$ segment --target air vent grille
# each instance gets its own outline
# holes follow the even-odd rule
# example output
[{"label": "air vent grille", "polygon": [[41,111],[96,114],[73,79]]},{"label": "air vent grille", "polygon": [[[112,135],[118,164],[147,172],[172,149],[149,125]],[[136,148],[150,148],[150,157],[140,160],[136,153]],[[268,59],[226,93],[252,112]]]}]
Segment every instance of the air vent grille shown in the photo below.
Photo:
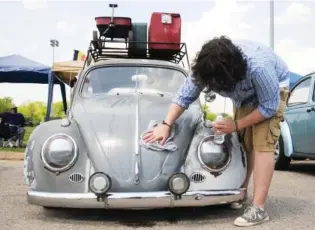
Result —
[{"label": "air vent grille", "polygon": [[82,174],[78,173],[74,173],[69,176],[69,180],[74,183],[78,183],[83,182],[84,178],[84,176]]},{"label": "air vent grille", "polygon": [[193,173],[190,178],[191,181],[196,183],[200,183],[204,182],[205,178],[206,178],[203,174],[199,173]]}]

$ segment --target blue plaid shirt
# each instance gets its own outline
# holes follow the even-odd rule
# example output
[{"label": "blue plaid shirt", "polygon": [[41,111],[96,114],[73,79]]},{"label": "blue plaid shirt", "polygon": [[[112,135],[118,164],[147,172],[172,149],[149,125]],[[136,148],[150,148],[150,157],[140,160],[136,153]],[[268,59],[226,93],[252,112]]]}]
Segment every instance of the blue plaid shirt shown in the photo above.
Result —
[{"label": "blue plaid shirt", "polygon": [[[237,41],[234,41],[234,44],[241,48],[248,63],[248,70],[245,79],[236,84],[235,92],[215,92],[224,97],[230,97],[237,108],[245,105],[257,108],[265,118],[270,118],[277,112],[280,102],[280,87],[289,87],[289,71],[287,66],[283,60],[273,52],[271,48],[259,43],[248,41],[241,40]],[[178,91],[172,102],[177,104],[186,109],[188,108],[190,104],[196,101],[203,89],[194,84],[192,80],[193,74],[185,79],[184,83]]]}]

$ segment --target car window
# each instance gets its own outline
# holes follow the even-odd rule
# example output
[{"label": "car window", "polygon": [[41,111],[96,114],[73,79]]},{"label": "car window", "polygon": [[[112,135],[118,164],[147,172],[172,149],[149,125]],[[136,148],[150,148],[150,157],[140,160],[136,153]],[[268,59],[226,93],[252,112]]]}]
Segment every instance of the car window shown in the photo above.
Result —
[{"label": "car window", "polygon": [[307,103],[308,100],[311,87],[311,78],[307,78],[309,79],[306,79],[297,85],[291,92],[288,101],[287,105],[290,106],[296,105],[303,104]]},{"label": "car window", "polygon": [[313,94],[312,101],[315,102],[315,84],[314,82]]},{"label": "car window", "polygon": [[87,76],[85,77],[81,93],[85,97],[90,97],[101,94],[114,94],[133,93],[137,91],[145,94],[175,94],[179,87],[184,83],[185,77],[184,73],[180,71],[172,69],[159,67],[145,67],[133,66],[127,67],[117,66],[107,67],[97,68],[89,72]]}]

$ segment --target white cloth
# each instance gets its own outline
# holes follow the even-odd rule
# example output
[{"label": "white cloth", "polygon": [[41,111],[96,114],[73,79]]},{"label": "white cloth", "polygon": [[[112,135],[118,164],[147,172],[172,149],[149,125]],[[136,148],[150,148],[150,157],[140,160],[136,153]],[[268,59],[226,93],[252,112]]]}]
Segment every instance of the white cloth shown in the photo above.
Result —
[{"label": "white cloth", "polygon": [[[174,124],[171,128],[170,134],[166,141],[165,141],[164,145],[159,144],[161,143],[156,142],[152,143],[148,143],[144,142],[143,137],[145,133],[145,132],[142,133],[140,137],[140,144],[142,147],[156,151],[176,151],[178,148],[176,144],[174,143],[173,139],[175,135],[175,126]],[[158,125],[158,122],[155,120],[151,120],[148,126],[148,130],[150,130],[154,128],[154,127]]]}]

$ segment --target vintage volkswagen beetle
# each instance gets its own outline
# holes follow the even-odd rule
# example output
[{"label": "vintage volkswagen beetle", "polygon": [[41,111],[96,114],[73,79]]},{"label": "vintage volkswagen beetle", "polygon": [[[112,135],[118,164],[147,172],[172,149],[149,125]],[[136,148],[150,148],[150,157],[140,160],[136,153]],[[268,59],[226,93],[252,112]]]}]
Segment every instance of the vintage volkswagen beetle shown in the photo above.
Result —
[{"label": "vintage volkswagen beetle", "polygon": [[[106,45],[115,39],[113,33],[109,33],[113,37],[106,37],[107,31],[117,31],[112,16],[111,21],[104,32],[100,30],[100,37],[94,32],[85,64],[72,93],[72,100],[66,119],[46,122],[37,127],[30,136],[25,153],[25,175],[28,186],[27,199],[29,203],[46,207],[127,209],[147,209],[190,206],[205,206],[235,202],[244,198],[245,192],[241,187],[245,179],[247,170],[245,153],[242,151],[236,134],[226,135],[224,144],[218,145],[213,142],[213,130],[206,125],[199,101],[194,102],[175,123],[173,143],[177,146],[172,150],[153,150],[141,144],[141,134],[147,130],[152,122],[161,122],[167,113],[171,101],[189,73],[179,63],[187,53],[186,44],[180,43],[177,47],[184,47],[185,51],[163,50],[148,52],[149,45],[141,41],[146,41],[146,27],[142,24],[134,26],[134,33],[127,32],[126,48],[111,49]],[[213,95],[206,95],[207,101],[213,100]],[[174,48],[173,42],[166,45]],[[114,9],[118,5],[111,5]]]},{"label": "vintage volkswagen beetle", "polygon": [[281,124],[281,134],[278,142],[276,146],[275,157],[275,170],[287,170],[290,164],[291,159],[296,160],[315,159],[315,87],[315,73],[311,73],[296,82],[290,92],[284,113],[285,119]]},{"label": "vintage volkswagen beetle", "polygon": [[27,196],[28,203],[48,207],[97,208],[155,208],[189,206],[202,206],[234,202],[244,198],[244,191],[241,187],[246,175],[246,156],[241,150],[236,134],[227,135],[223,145],[216,145],[213,141],[213,129],[205,128],[199,100],[193,103],[175,124],[176,130],[174,141],[179,148],[175,151],[154,151],[140,146],[140,134],[147,129],[150,120],[163,120],[172,98],[189,73],[179,65],[159,60],[129,59],[112,59],[95,62],[82,71],[73,93],[73,99],[66,119],[46,122],[37,127],[31,135],[25,153],[25,175],[29,188]]}]

